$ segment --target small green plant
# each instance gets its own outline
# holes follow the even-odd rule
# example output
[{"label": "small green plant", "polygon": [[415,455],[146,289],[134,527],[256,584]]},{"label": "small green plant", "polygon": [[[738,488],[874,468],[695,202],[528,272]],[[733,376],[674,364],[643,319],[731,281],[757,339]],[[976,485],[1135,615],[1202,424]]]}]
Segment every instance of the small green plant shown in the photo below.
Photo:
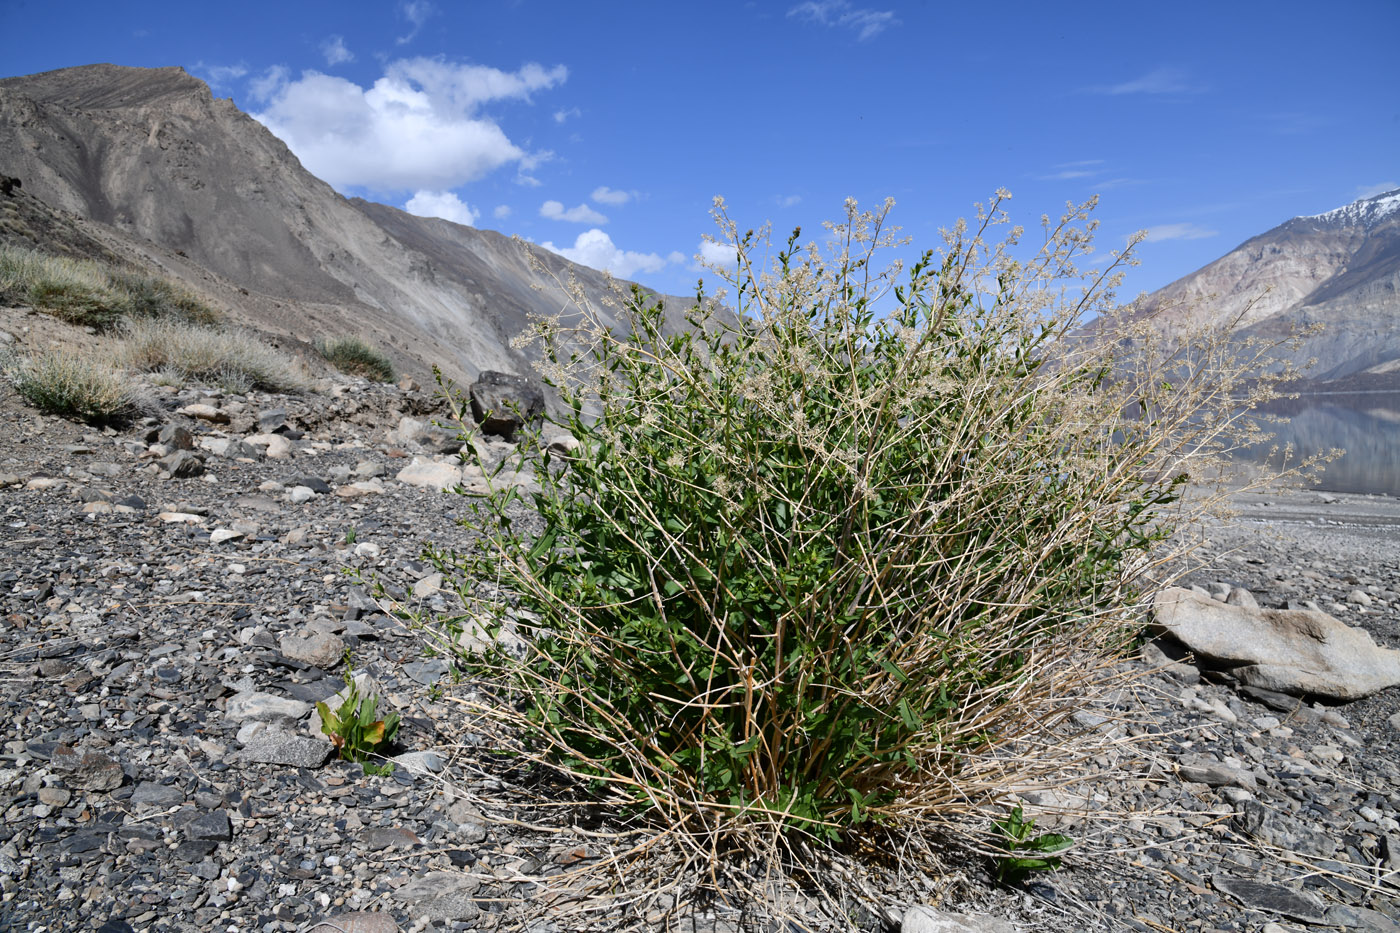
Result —
[{"label": "small green plant", "polygon": [[395,370],[389,357],[360,337],[350,336],[317,341],[317,349],[321,356],[342,372],[382,382],[392,382],[395,377]]},{"label": "small green plant", "polygon": [[346,531],[344,542],[347,546],[355,544],[357,537],[357,531],[354,526],[350,526]]},{"label": "small green plant", "polygon": [[[348,661],[345,676],[346,689],[345,698],[336,710],[332,710],[327,702],[318,702],[316,708],[321,720],[321,729],[332,741],[340,759],[364,764],[367,775],[375,765],[366,763],[370,755],[377,755],[391,743],[397,731],[400,720],[397,713],[391,712],[381,718],[378,714],[379,696],[373,693],[361,696]],[[381,770],[372,773],[385,773]]]},{"label": "small green plant", "polygon": [[1034,872],[1058,870],[1063,860],[1058,856],[1073,845],[1073,839],[1066,835],[1047,833],[1031,836],[1036,820],[1024,818],[1022,807],[1018,804],[1005,819],[992,822],[993,830],[1004,853],[994,858],[997,881],[1003,884],[1019,884]]},{"label": "small green plant", "polygon": [[52,350],[38,355],[10,357],[0,361],[0,371],[26,401],[44,412],[93,423],[122,422],[139,412],[140,401],[128,378],[100,361],[74,353]]},{"label": "small green plant", "polygon": [[395,770],[395,763],[391,761],[387,761],[377,764],[366,761],[362,763],[363,772],[367,775],[372,776],[387,777],[392,775]]}]

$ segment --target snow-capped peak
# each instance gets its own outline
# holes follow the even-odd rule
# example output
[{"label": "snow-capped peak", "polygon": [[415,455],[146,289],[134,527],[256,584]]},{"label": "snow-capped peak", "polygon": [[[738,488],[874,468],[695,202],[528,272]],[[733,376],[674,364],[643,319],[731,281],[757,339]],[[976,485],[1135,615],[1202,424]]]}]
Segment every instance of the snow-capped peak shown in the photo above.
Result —
[{"label": "snow-capped peak", "polygon": [[1400,188],[1371,197],[1360,199],[1344,206],[1316,215],[1308,215],[1304,219],[1336,223],[1372,225],[1389,215],[1400,211]]}]

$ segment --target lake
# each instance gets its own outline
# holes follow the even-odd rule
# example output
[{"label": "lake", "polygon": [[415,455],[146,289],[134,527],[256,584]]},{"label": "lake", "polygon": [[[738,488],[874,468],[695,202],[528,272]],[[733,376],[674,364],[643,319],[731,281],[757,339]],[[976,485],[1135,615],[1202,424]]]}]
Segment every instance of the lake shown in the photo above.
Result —
[{"label": "lake", "polygon": [[1297,399],[1281,399],[1269,404],[1263,410],[1289,418],[1288,423],[1265,426],[1275,434],[1271,445],[1291,443],[1296,451],[1308,453],[1331,448],[1343,448],[1347,453],[1329,465],[1313,488],[1334,492],[1377,494],[1400,497],[1400,393],[1393,392],[1300,395]]}]

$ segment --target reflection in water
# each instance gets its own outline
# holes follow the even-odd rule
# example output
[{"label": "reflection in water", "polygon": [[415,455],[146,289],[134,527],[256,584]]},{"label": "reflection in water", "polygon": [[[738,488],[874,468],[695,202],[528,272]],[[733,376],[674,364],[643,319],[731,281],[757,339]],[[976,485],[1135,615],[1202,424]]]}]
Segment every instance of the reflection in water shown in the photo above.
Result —
[{"label": "reflection in water", "polygon": [[1292,444],[1294,450],[1305,454],[1333,448],[1343,448],[1346,454],[1327,466],[1315,488],[1327,491],[1378,494],[1400,497],[1400,393],[1327,394],[1303,395],[1297,398],[1270,403],[1264,411],[1289,418],[1288,423],[1266,426],[1275,436],[1268,446]]}]

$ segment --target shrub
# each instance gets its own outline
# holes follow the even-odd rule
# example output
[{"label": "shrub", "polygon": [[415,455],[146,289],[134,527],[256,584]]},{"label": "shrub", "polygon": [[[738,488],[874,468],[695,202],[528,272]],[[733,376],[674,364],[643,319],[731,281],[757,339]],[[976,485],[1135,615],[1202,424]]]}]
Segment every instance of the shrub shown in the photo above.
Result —
[{"label": "shrub", "polygon": [[118,356],[127,365],[141,372],[160,372],[162,380],[169,381],[175,376],[216,383],[231,391],[241,392],[256,388],[272,391],[300,391],[306,388],[309,379],[295,361],[252,337],[236,331],[160,319],[132,320],[125,328]]},{"label": "shrub", "polygon": [[50,351],[39,355],[10,357],[0,366],[5,376],[24,399],[44,412],[95,423],[121,422],[137,414],[141,404],[127,377],[99,361],[70,353]]},{"label": "shrub", "polygon": [[378,382],[392,382],[395,378],[395,370],[388,356],[361,338],[351,336],[318,341],[316,346],[319,353],[337,369],[348,374],[361,376]]},{"label": "shrub", "polygon": [[537,618],[537,634],[520,662],[500,652],[490,664],[512,692],[487,711],[518,728],[524,754],[601,787],[610,797],[684,832],[747,840],[810,835],[836,841],[887,823],[951,819],[997,799],[1031,776],[1062,766],[1056,730],[1128,640],[1133,584],[1158,558],[1196,457],[1223,451],[1241,426],[1240,367],[1224,368],[1225,340],[1156,350],[1134,343],[1133,369],[1113,368],[1118,342],[1075,336],[1086,315],[1111,311],[1119,257],[1075,294],[1058,287],[1092,249],[1089,203],[1046,225],[1046,246],[1018,261],[1018,229],[1000,246],[986,241],[990,224],[1004,220],[997,201],[973,231],[961,224],[907,270],[877,268],[878,250],[893,243],[884,210],[863,214],[849,201],[845,221],[828,227],[829,252],[789,239],[770,270],[754,265],[763,235],[743,234],[717,212],[737,256],[731,316],[701,298],[681,334],[666,328],[662,309],[634,290],[621,313],[631,332],[610,331],[587,305],[573,322],[541,325],[548,378],[572,413],[561,422],[582,444],[561,464],[538,435],[521,440],[521,458],[537,460],[536,521],[522,522],[517,488],[472,502],[486,540],[472,553],[434,555],[441,565],[460,568],[469,612],[494,622]]},{"label": "shrub", "polygon": [[11,304],[25,303],[72,324],[108,331],[129,317],[167,317],[185,321],[212,323],[217,319],[216,313],[199,299],[162,278],[119,269],[94,261],[59,257],[6,245],[0,247],[0,301]]}]

